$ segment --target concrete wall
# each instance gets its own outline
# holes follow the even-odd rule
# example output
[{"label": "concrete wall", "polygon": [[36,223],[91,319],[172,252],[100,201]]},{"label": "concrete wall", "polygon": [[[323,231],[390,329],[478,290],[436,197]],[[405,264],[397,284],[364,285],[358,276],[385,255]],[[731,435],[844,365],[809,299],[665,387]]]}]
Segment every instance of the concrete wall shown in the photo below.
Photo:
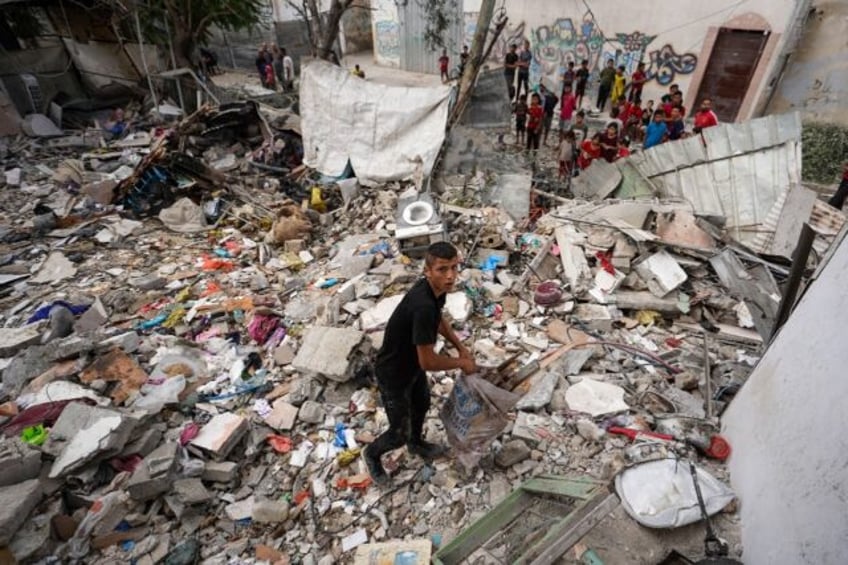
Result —
[{"label": "concrete wall", "polygon": [[344,13],[341,22],[341,43],[342,51],[344,55],[366,51],[371,51],[373,48],[373,37],[371,15],[371,8],[369,0],[359,0],[355,6]]},{"label": "concrete wall", "polygon": [[805,120],[838,124],[848,127],[848,60],[845,56],[846,40],[848,36],[848,3],[843,0],[815,0],[813,4],[815,11],[808,19],[798,48],[789,59],[786,70],[768,107],[769,113],[780,113],[798,109]]},{"label": "concrete wall", "polygon": [[848,317],[848,295],[845,291],[845,281],[848,276],[848,241],[843,240],[816,280],[811,285],[791,316],[723,417],[724,431],[734,449],[729,464],[732,484],[741,501],[743,559],[746,565],[843,565],[848,551],[848,414],[844,406],[848,391],[845,368],[848,364],[848,350],[845,346],[845,321]]},{"label": "concrete wall", "polygon": [[19,77],[21,73],[35,74],[45,101],[49,101],[59,93],[63,93],[72,98],[83,97],[84,91],[78,75],[62,42],[57,38],[40,40],[40,48],[15,51],[0,51],[0,78],[6,87],[9,97],[22,116],[31,112],[29,99],[23,83]]},{"label": "concrete wall", "polygon": [[[722,26],[744,27],[747,21],[756,22],[772,32],[774,39],[764,53],[752,86],[752,99],[746,101],[739,119],[751,117],[757,110],[756,102],[766,95],[771,77],[779,70],[780,56],[791,35],[784,32],[793,25],[807,0],[717,0],[713,2],[689,0],[671,5],[665,0],[645,0],[629,4],[614,0],[596,0],[590,3],[594,17],[589,14],[583,0],[505,0],[505,9],[510,22],[492,52],[491,63],[500,66],[510,44],[530,40],[534,56],[530,82],[536,84],[543,78],[547,84],[557,84],[568,60],[588,59],[594,72],[611,58],[632,72],[640,60],[647,62],[649,79],[644,96],[657,100],[673,82],[681,85],[689,107],[694,102],[699,78],[706,66],[717,30]],[[394,0],[374,0],[374,50],[377,63],[396,66],[400,30]],[[470,45],[475,29],[480,0],[467,0],[464,4],[465,42]]]},{"label": "concrete wall", "polygon": [[372,23],[374,58],[375,62],[380,65],[396,68],[400,68],[400,28],[398,10],[394,0],[372,0]]},{"label": "concrete wall", "polygon": [[275,22],[277,6],[269,0],[265,4],[259,22],[254,28],[235,32],[226,32],[216,29],[212,29],[212,37],[209,47],[216,52],[220,66],[255,71],[255,59],[259,48],[264,42],[272,45],[276,43],[282,47],[286,47],[285,37],[281,37],[277,32]]}]

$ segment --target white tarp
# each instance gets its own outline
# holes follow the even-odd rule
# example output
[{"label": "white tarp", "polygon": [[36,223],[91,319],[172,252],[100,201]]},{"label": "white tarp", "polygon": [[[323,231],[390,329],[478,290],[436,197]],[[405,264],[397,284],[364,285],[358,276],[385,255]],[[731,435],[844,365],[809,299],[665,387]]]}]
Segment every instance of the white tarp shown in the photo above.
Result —
[{"label": "white tarp", "polygon": [[343,174],[349,160],[361,185],[372,185],[394,180],[411,179],[417,169],[423,168],[424,176],[429,175],[444,141],[451,87],[414,87],[392,86],[359,79],[340,67],[321,61],[312,61],[303,68],[301,77],[300,103],[305,163],[330,177]]}]

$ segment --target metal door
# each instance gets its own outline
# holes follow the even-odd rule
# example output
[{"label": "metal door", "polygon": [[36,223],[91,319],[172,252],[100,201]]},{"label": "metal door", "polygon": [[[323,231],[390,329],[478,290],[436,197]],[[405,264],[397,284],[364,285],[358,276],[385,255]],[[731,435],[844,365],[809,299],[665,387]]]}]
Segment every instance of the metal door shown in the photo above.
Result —
[{"label": "metal door", "polygon": [[[424,6],[425,0],[401,0],[397,2],[400,27],[400,68],[407,71],[432,74],[440,74],[438,60],[441,55],[440,51],[431,51],[427,46],[424,38],[427,18]],[[463,2],[459,0],[444,2],[446,9],[450,10],[448,26],[444,34],[444,40],[450,59],[451,70],[458,65],[463,43],[464,20],[463,15]]]},{"label": "metal door", "polygon": [[769,36],[769,32],[729,29],[721,28],[713,48],[695,103],[695,109],[703,98],[708,97],[712,99],[713,109],[721,121],[726,122],[735,121],[752,79]]}]

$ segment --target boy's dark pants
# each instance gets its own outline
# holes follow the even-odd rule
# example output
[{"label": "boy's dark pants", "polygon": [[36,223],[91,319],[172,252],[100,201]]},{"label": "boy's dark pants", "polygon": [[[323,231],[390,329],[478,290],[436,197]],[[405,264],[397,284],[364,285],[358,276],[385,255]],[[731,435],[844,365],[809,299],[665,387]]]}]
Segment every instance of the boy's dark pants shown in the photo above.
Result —
[{"label": "boy's dark pants", "polygon": [[[421,371],[414,376],[411,380],[399,379],[395,375],[391,380],[377,373],[377,379],[381,397],[389,422],[389,429],[381,435],[370,445],[368,455],[378,459],[383,454],[407,444],[420,444],[422,440],[423,427],[427,412],[430,407],[430,393],[428,381],[425,373]],[[407,386],[397,386],[398,380]]]},{"label": "boy's dark pants", "polygon": [[831,198],[828,203],[836,208],[841,210],[845,202],[846,198],[848,198],[848,180],[843,180],[840,184],[835,194]]},{"label": "boy's dark pants", "polygon": [[603,111],[611,92],[611,87],[603,85],[602,84],[599,88],[597,100],[597,106],[600,111]]}]

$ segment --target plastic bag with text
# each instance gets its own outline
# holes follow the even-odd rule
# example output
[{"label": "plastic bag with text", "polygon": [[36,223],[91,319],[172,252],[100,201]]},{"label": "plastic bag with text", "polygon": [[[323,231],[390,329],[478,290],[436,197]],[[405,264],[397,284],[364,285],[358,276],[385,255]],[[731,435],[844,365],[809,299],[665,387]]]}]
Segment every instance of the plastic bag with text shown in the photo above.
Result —
[{"label": "plastic bag with text", "polygon": [[476,466],[487,451],[492,441],[504,430],[508,423],[507,413],[515,406],[520,396],[500,388],[475,375],[461,375],[455,382],[453,389],[440,414],[450,445],[456,450],[457,458],[467,472]]}]

